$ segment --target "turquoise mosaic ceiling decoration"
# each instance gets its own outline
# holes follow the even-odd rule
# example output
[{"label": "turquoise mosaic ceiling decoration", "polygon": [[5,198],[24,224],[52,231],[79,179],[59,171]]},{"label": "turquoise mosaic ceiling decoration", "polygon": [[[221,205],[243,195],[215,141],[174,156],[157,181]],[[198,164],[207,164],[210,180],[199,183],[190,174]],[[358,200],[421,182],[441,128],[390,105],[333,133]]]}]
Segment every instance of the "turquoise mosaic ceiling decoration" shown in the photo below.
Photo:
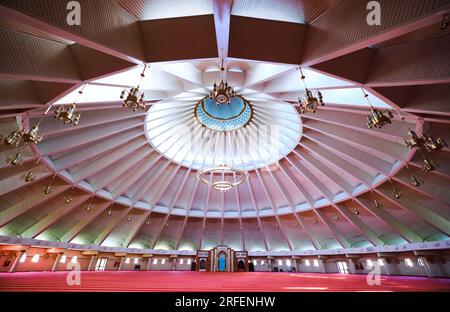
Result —
[{"label": "turquoise mosaic ceiling decoration", "polygon": [[195,115],[198,121],[204,126],[215,131],[231,131],[239,129],[248,124],[252,118],[253,114],[253,110],[249,102],[241,96],[236,96],[231,98],[230,104],[217,105],[215,99],[211,99],[207,97],[198,102],[195,107]]}]

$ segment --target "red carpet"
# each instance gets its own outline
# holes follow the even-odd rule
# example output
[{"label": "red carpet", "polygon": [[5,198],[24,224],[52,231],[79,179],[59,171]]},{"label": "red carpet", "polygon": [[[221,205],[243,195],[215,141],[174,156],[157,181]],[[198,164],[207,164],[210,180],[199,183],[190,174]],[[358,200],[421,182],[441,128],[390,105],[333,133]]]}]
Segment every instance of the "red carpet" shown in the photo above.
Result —
[{"label": "red carpet", "polygon": [[66,282],[67,272],[38,272],[0,273],[0,291],[141,291],[160,291],[164,292],[191,291],[241,291],[245,292],[258,291],[273,291],[277,292],[294,291],[450,291],[450,279],[440,278],[407,277],[397,276],[382,276],[380,286],[369,286],[366,282],[366,275],[358,275],[319,274],[305,273],[273,273],[261,272],[227,273],[185,272],[155,271],[147,272],[81,272],[81,285],[69,286]]}]

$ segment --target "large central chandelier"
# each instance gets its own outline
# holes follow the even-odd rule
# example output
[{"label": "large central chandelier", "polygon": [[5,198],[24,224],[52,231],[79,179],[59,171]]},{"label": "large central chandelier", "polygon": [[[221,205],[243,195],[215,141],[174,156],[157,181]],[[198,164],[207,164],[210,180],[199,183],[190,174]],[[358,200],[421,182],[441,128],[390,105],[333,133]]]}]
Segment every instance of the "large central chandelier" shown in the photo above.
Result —
[{"label": "large central chandelier", "polygon": [[[215,190],[225,192],[230,190],[246,181],[248,178],[248,173],[244,171],[237,169],[231,168],[223,164],[216,167],[198,171],[197,176],[200,181],[209,187]],[[232,180],[233,176],[235,178]]]},{"label": "large central chandelier", "polygon": [[236,93],[232,87],[228,85],[228,82],[223,80],[224,76],[224,71],[223,58],[222,60],[222,64],[220,70],[220,72],[221,80],[219,84],[215,83],[214,82],[213,89],[209,94],[209,98],[211,99],[215,99],[217,106],[219,106],[222,104],[230,104],[231,98],[237,95],[236,94]]}]

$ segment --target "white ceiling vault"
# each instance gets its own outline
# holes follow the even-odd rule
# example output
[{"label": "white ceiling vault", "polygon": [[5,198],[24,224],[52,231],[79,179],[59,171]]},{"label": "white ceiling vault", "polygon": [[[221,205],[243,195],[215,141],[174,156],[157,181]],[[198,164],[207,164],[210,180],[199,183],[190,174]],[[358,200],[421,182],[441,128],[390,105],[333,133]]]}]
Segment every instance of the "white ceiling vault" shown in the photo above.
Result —
[{"label": "white ceiling vault", "polygon": [[[449,102],[442,94],[449,90],[448,55],[433,48],[450,43],[448,32],[439,33],[438,17],[428,18],[441,4],[431,5],[405,20],[416,27],[407,30],[398,23],[398,31],[373,33],[326,43],[317,53],[307,44],[330,30],[330,26],[355,0],[329,1],[193,1],[186,7],[186,1],[105,1],[98,5],[118,18],[107,20],[85,17],[87,22],[74,31],[58,23],[57,5],[48,0],[36,7],[24,1],[6,1],[0,7],[6,22],[0,24],[0,36],[7,45],[1,54],[0,87],[5,95],[0,102],[0,134],[5,135],[21,125],[35,125],[48,105],[69,105],[76,99],[79,90],[86,84],[76,104],[82,115],[79,125],[63,125],[50,114],[39,124],[44,140],[36,146],[12,148],[0,144],[0,159],[20,152],[25,160],[21,166],[12,166],[3,161],[0,165],[0,235],[101,246],[177,250],[208,249],[220,244],[251,251],[293,251],[393,245],[427,241],[447,240],[450,230],[449,164],[450,150],[446,148],[430,156],[439,162],[439,168],[427,174],[423,185],[415,188],[408,183],[411,174],[422,176],[420,155],[403,144],[409,127],[419,134],[430,133],[450,141],[448,128]],[[202,126],[194,116],[194,107],[220,78],[220,56],[224,56],[227,81],[252,104],[253,117],[247,125],[235,131],[218,132]],[[249,180],[229,192],[214,191],[197,180],[197,171],[223,163],[248,171]],[[257,49],[231,35],[237,22],[251,30],[266,27],[304,34],[304,27],[321,28],[321,32],[303,37],[304,51],[296,57],[294,38],[267,33],[267,39]],[[122,106],[119,97],[121,91],[138,83],[144,64],[150,65],[140,85],[144,90],[147,109],[134,112]],[[325,104],[314,113],[300,114],[295,100],[304,93],[298,66],[303,68],[308,89],[322,91]],[[216,40],[179,47],[158,39],[154,32],[161,25],[185,37],[214,34]],[[370,107],[365,100],[363,89],[373,106],[394,112],[392,123],[380,129],[367,129],[366,120]],[[258,136],[272,126],[278,134],[270,140],[258,140]],[[262,50],[276,44],[285,50],[269,58]],[[397,45],[373,46],[411,33]],[[192,35],[191,23],[210,27]],[[31,170],[36,178],[27,183],[20,177]],[[354,26],[343,23],[335,26],[343,31]],[[392,196],[393,187],[403,195],[397,199]],[[44,195],[44,188],[50,184],[53,192]],[[238,45],[244,46],[247,52],[240,54]],[[63,202],[68,196],[74,197],[69,204]],[[140,35],[134,34],[134,26],[140,28]],[[247,142],[251,148],[238,150]],[[81,2],[85,9],[94,4]],[[404,65],[395,67],[393,59]],[[126,48],[118,44],[123,38]]]}]

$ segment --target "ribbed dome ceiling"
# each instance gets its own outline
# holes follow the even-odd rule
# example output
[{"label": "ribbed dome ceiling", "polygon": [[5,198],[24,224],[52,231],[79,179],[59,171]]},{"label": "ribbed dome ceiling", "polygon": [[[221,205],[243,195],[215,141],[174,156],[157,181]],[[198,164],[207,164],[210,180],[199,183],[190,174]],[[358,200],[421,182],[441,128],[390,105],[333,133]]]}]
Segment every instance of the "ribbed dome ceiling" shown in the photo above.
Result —
[{"label": "ribbed dome ceiling", "polygon": [[[269,20],[272,1],[263,1],[257,10],[252,10],[252,2],[235,0],[232,7],[215,7],[229,2],[199,1],[188,10],[177,9],[172,15],[165,2],[116,0],[102,2],[84,1],[83,22],[74,34],[58,14],[67,10],[58,2],[8,1],[0,5],[4,18],[0,24],[0,39],[4,42],[0,72],[1,99],[0,134],[5,135],[21,126],[34,126],[49,105],[70,105],[86,82],[84,92],[76,103],[82,117],[78,125],[64,125],[53,117],[54,106],[40,125],[43,138],[42,143],[15,148],[0,144],[0,160],[21,152],[24,163],[18,167],[0,161],[0,235],[44,240],[52,244],[63,243],[93,245],[97,248],[134,248],[150,253],[157,249],[176,251],[208,249],[220,244],[252,252],[299,252],[340,248],[378,247],[447,239],[450,232],[449,147],[425,155],[441,165],[427,175],[421,170],[423,156],[403,143],[409,127],[419,134],[429,133],[450,142],[448,127],[449,64],[448,59],[449,34],[439,29],[441,16],[431,14],[441,6],[437,0],[404,12],[394,5],[385,13],[390,25],[371,28],[365,24],[366,10],[356,8],[351,1],[295,1],[288,5],[281,3],[274,21]],[[214,83],[220,81],[220,60],[217,55],[224,55],[228,83],[251,104],[252,116],[234,131],[215,131],[201,124],[195,115],[195,105],[209,93]],[[229,192],[215,191],[198,181],[197,172],[220,164],[248,171],[249,179]],[[138,84],[144,63],[150,65],[141,84],[145,92],[146,110],[133,111],[123,106],[119,98],[121,90]],[[325,104],[314,113],[300,114],[297,99],[305,91],[298,71],[301,63],[308,89],[322,92]],[[393,111],[392,123],[380,129],[368,129],[366,123],[369,110],[362,88],[375,108]],[[425,181],[419,188],[409,184],[412,173]],[[353,8],[364,24],[344,17]],[[31,171],[35,179],[26,183],[24,175]],[[433,17],[420,23],[416,21],[427,14]],[[99,5],[109,14],[97,15]],[[44,194],[50,184],[52,192]]]}]

